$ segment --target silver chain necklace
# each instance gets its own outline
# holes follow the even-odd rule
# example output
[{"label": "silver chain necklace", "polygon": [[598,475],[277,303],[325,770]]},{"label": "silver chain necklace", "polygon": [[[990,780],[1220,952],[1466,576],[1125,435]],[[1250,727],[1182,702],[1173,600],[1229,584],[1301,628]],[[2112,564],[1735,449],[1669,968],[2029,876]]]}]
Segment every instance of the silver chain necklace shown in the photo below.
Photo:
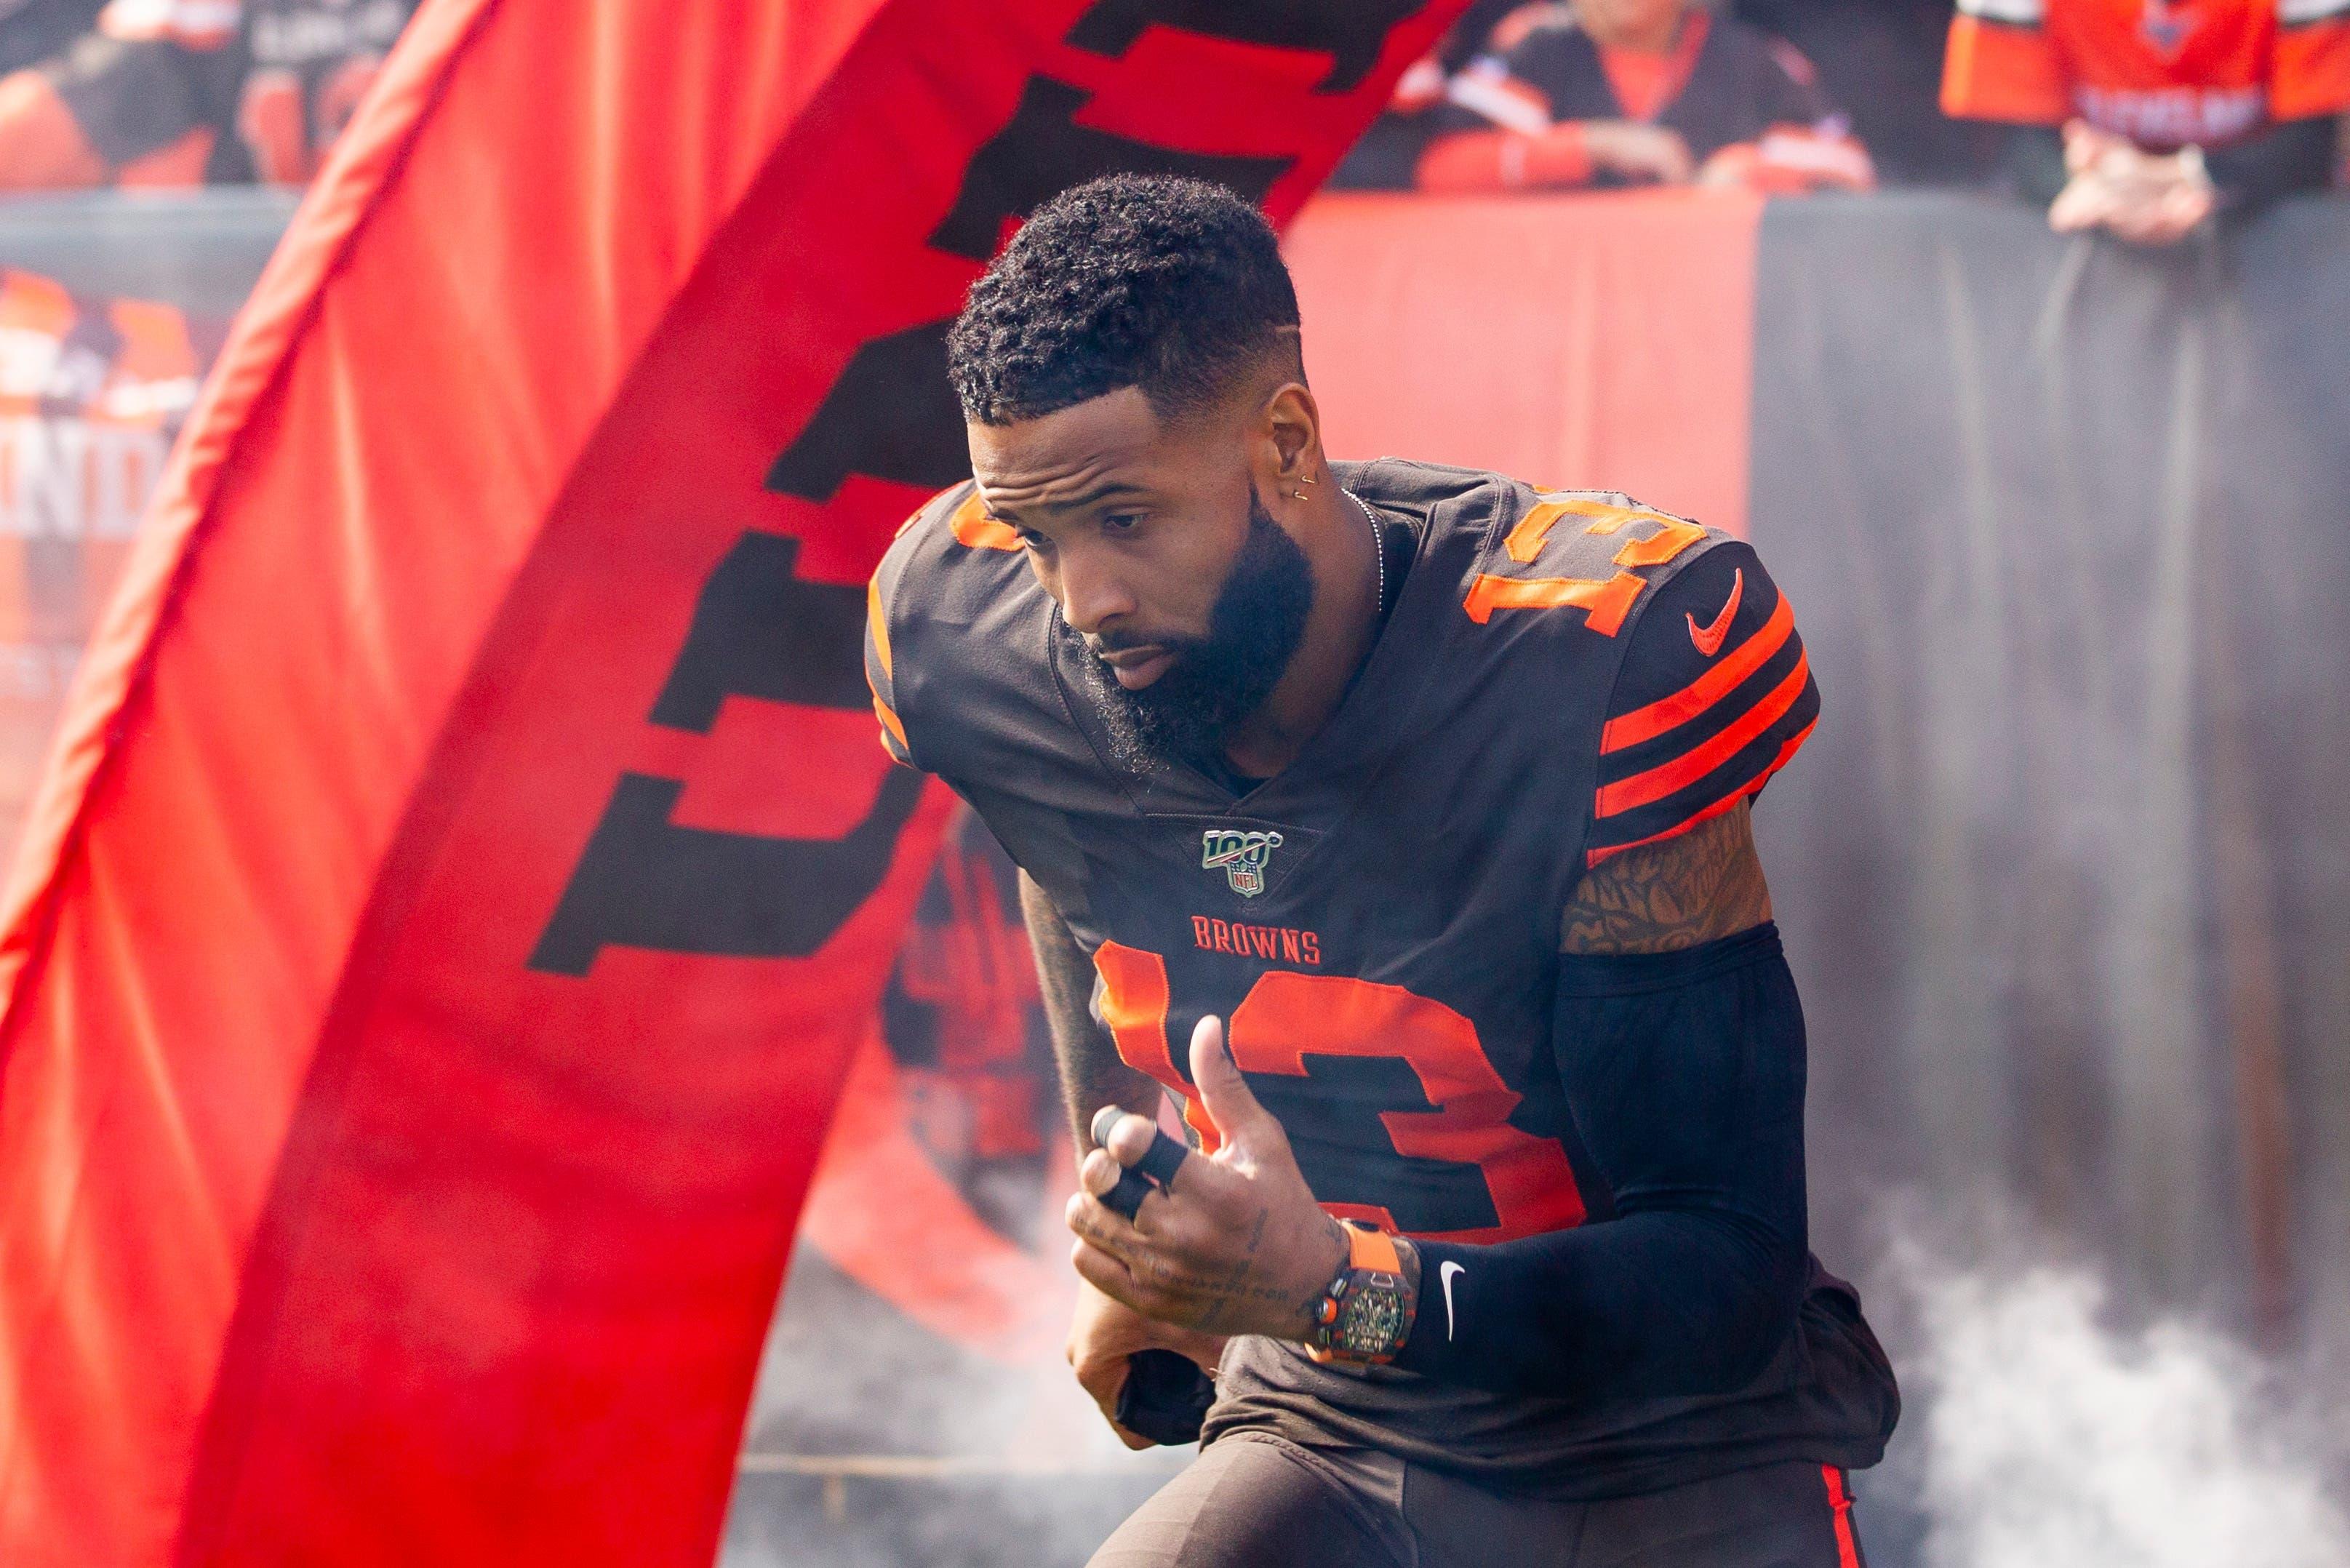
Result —
[{"label": "silver chain necklace", "polygon": [[1387,593],[1384,555],[1384,540],[1378,521],[1366,503],[1356,493],[1340,488],[1355,504],[1369,528],[1377,569],[1377,607],[1375,614],[1383,615],[1387,608]]}]

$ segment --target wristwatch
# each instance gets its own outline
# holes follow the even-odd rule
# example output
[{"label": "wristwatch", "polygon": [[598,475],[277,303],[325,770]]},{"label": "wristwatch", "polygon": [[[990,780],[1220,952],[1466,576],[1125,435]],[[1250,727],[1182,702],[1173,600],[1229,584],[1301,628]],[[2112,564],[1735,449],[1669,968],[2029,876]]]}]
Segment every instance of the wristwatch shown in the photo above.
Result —
[{"label": "wristwatch", "polygon": [[1315,1304],[1315,1324],[1306,1341],[1309,1356],[1319,1362],[1384,1364],[1392,1360],[1409,1336],[1416,1313],[1416,1293],[1408,1283],[1397,1237],[1358,1221],[1347,1220],[1343,1223],[1349,1243],[1349,1261]]}]

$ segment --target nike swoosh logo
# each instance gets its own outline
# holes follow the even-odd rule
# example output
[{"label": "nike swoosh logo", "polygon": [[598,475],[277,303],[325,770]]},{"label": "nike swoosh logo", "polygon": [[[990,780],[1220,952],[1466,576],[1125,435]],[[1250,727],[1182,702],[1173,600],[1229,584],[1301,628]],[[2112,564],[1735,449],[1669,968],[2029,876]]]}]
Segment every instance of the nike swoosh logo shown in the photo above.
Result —
[{"label": "nike swoosh logo", "polygon": [[1734,572],[1732,589],[1722,608],[1708,626],[1700,628],[1690,613],[1685,616],[1691,641],[1703,657],[1711,659],[1718,653],[1742,597],[1742,567]]},{"label": "nike swoosh logo", "polygon": [[1440,1273],[1447,1315],[1447,1338],[1450,1343],[1454,1337],[1454,1318],[1452,1287],[1454,1278],[1466,1272],[1458,1262],[1448,1260],[1440,1265]]}]

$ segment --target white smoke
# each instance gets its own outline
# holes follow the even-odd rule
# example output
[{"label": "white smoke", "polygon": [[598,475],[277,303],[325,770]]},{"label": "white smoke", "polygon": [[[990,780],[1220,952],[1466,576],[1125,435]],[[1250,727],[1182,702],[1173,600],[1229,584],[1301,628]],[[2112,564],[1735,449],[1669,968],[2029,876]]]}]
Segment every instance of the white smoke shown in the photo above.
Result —
[{"label": "white smoke", "polygon": [[2291,1413],[2275,1370],[2222,1335],[2174,1316],[2135,1330],[2109,1326],[2109,1291],[2088,1269],[2033,1262],[2018,1269],[1952,1268],[1911,1245],[1897,1251],[1893,1270],[1910,1289],[1922,1355],[1903,1369],[1916,1388],[1908,1417],[1918,1423],[1919,1501],[1929,1519],[1923,1568],[2344,1568],[2350,1563],[2350,1521],[2326,1490],[2330,1446],[2314,1412]]}]

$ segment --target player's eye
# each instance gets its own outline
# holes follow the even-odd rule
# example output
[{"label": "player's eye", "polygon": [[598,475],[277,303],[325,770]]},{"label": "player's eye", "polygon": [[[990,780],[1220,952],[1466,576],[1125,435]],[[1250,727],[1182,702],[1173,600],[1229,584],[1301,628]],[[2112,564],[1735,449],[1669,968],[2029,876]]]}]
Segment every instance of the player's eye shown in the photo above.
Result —
[{"label": "player's eye", "polygon": [[1015,536],[1024,547],[1033,552],[1045,551],[1050,549],[1050,541],[1044,535],[1033,530],[1014,526],[1014,531]]},{"label": "player's eye", "polygon": [[1139,513],[1113,513],[1103,517],[1101,524],[1105,532],[1116,535],[1131,533],[1139,526],[1143,520],[1143,514]]}]

